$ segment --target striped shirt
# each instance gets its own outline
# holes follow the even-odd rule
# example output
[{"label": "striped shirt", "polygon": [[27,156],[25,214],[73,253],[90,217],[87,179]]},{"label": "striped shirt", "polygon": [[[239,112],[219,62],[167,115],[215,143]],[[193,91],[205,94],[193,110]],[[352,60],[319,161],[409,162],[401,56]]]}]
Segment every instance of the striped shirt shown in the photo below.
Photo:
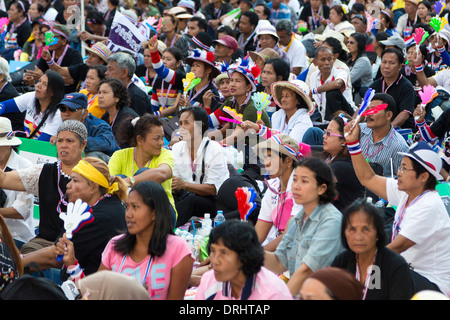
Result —
[{"label": "striped shirt", "polygon": [[398,133],[392,126],[389,133],[381,140],[375,143],[373,142],[372,129],[368,127],[364,122],[360,126],[361,132],[360,139],[360,143],[363,155],[371,163],[379,163],[383,168],[383,174],[386,178],[391,176],[391,158],[392,160],[393,174],[395,175],[400,165],[403,156],[398,154],[398,152],[408,152],[409,148],[405,140],[400,133]]},{"label": "striped shirt", "polygon": [[280,5],[278,9],[274,9],[272,3],[273,2],[271,2],[267,4],[271,11],[270,20],[275,27],[276,25],[276,24],[279,20],[286,19],[290,20],[290,16],[291,12],[288,6],[282,3],[280,3]]}]

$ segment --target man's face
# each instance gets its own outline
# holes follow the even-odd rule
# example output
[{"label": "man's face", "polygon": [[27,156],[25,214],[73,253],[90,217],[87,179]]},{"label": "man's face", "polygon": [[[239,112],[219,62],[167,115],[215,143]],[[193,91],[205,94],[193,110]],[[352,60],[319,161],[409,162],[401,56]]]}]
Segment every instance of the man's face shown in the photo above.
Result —
[{"label": "man's face", "polygon": [[245,16],[241,16],[240,20],[239,21],[239,32],[245,34],[249,34],[252,32],[253,32],[249,17]]},{"label": "man's face", "polygon": [[287,32],[286,30],[281,30],[283,31],[277,31],[277,34],[279,38],[279,43],[284,46],[287,46],[291,40],[292,34]]},{"label": "man's face", "polygon": [[228,47],[222,44],[218,43],[217,43],[215,47],[214,54],[216,58],[220,58],[221,59],[226,58],[231,56],[230,51],[232,54],[232,50]]},{"label": "man's face", "polygon": [[193,37],[195,36],[201,31],[198,25],[198,21],[189,21],[187,27],[188,25],[188,29],[187,33],[191,36]]},{"label": "man's face", "polygon": [[268,19],[268,17],[264,15],[264,7],[260,5],[257,5],[256,7],[255,5],[254,12],[258,15],[259,19],[259,20],[263,20]]},{"label": "man's face", "polygon": [[[372,129],[383,127],[389,122],[390,122],[392,117],[392,112],[390,111],[383,110],[371,115],[365,116],[365,121],[368,127]],[[368,107],[367,106],[367,110],[369,110],[375,107],[384,103],[383,101],[379,100],[372,100]]]},{"label": "man's face", "polygon": [[382,57],[380,68],[381,74],[387,79],[393,79],[397,78],[402,66],[398,59],[397,55],[395,53],[387,52],[389,53],[385,53]]},{"label": "man's face", "polygon": [[79,122],[84,122],[85,116],[86,118],[87,113],[86,109],[81,108],[75,109],[71,108],[67,106],[64,105],[59,108],[60,109],[62,121],[69,120],[69,119],[76,120],[81,121]]},{"label": "man's face", "polygon": [[332,52],[331,52],[327,50],[326,51],[322,51],[318,53],[317,58],[314,58],[314,63],[318,68],[322,74],[328,74],[330,73],[333,66],[334,61]]},{"label": "man's face", "polygon": [[351,21],[352,25],[355,27],[355,31],[361,33],[366,33],[366,30],[367,26],[360,20],[362,19],[357,18],[353,18]]},{"label": "man's face", "polygon": [[109,61],[107,65],[107,70],[105,74],[107,78],[114,78],[122,81],[123,79],[123,70],[118,66],[116,61]]}]

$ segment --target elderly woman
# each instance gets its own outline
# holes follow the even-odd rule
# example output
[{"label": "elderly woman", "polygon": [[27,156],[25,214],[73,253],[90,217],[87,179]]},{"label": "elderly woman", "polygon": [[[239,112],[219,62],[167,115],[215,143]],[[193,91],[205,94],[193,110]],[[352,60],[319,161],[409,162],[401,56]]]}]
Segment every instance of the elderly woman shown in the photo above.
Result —
[{"label": "elderly woman", "polygon": [[268,20],[264,20],[259,22],[256,33],[256,41],[259,43],[255,52],[259,52],[265,49],[273,49],[279,56],[281,58],[287,61],[286,52],[278,46],[279,37],[274,26],[270,24]]},{"label": "elderly woman", "polygon": [[292,296],[284,282],[274,274],[264,267],[264,252],[260,245],[256,232],[250,224],[236,220],[228,220],[213,229],[209,237],[208,250],[211,260],[211,270],[205,273],[197,290],[195,298],[197,300],[292,300]]},{"label": "elderly woman", "polygon": [[67,200],[65,197],[66,187],[70,180],[70,175],[74,166],[79,162],[87,142],[87,130],[83,123],[75,120],[66,120],[58,129],[56,142],[58,161],[53,163],[36,165],[7,172],[0,171],[0,187],[4,189],[23,191],[33,194],[39,197],[39,213],[40,217],[39,226],[39,234],[21,247],[21,252],[25,254],[53,244],[63,226],[63,222],[59,217],[59,212],[66,212]]},{"label": "elderly woman", "polygon": [[303,208],[290,222],[287,230],[275,252],[266,251],[264,264],[267,268],[276,273],[282,273],[289,271],[288,286],[292,295],[296,296],[299,292],[305,279],[314,272],[331,264],[337,254],[343,250],[339,240],[342,215],[331,203],[335,197],[335,191],[333,177],[331,170],[323,160],[316,158],[307,158],[296,165],[294,172],[292,188],[293,198],[296,204],[301,204]]},{"label": "elderly woman", "polygon": [[335,5],[330,8],[329,16],[329,20],[324,20],[323,24],[326,24],[326,27],[323,33],[326,34],[329,29],[334,30],[343,34],[348,35],[355,32],[355,27],[348,21],[346,9],[341,5]]},{"label": "elderly woman", "polygon": [[[331,266],[345,269],[354,274],[356,278],[363,288],[362,300],[410,300],[414,293],[414,286],[409,266],[403,257],[385,246],[387,241],[386,233],[384,229],[384,219],[381,211],[364,198],[359,198],[344,211],[341,232],[341,240],[344,246],[347,250],[337,256]],[[372,279],[371,276],[373,271],[375,271]]]}]

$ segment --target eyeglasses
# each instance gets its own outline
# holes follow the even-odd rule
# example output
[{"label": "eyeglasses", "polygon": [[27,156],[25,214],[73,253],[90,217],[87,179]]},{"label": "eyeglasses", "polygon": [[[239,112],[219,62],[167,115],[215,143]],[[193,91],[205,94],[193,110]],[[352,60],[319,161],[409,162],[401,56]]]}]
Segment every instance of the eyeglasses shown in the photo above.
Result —
[{"label": "eyeglasses", "polygon": [[344,137],[344,136],[339,134],[333,133],[325,129],[324,130],[324,134],[328,137],[332,136],[339,137]]},{"label": "eyeglasses", "polygon": [[356,42],[352,41],[347,41],[347,44],[356,44]]},{"label": "eyeglasses", "polygon": [[59,108],[61,112],[66,112],[68,110],[70,112],[76,112],[78,109],[71,108],[63,106],[62,106]]},{"label": "eyeglasses", "polygon": [[410,169],[403,167],[399,167],[398,170],[398,172],[402,174],[406,171],[415,171],[414,169]]}]

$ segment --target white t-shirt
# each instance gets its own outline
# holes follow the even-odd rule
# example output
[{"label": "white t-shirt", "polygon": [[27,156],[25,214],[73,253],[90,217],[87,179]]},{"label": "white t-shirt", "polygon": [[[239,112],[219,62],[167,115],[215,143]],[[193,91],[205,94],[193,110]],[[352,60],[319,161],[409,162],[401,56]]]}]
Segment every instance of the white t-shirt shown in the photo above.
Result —
[{"label": "white t-shirt", "polygon": [[[415,271],[427,278],[430,281],[438,285],[441,291],[448,295],[450,294],[450,218],[440,196],[437,191],[429,191],[422,195],[420,199],[414,201],[406,208],[404,216],[400,223],[400,229],[399,234],[407,238],[416,244],[400,254],[411,264]],[[408,199],[408,195],[405,192],[398,190],[398,184],[397,180],[388,178],[386,184],[386,189],[389,203],[397,207],[394,223],[399,219],[403,207]]]},{"label": "white t-shirt", "polygon": [[[301,41],[296,38],[293,38],[292,43],[286,53],[286,56],[289,61],[291,70],[296,67],[301,67],[303,72],[303,70],[308,66],[306,59],[306,49],[302,43]],[[279,46],[284,50],[288,47],[283,46]]]},{"label": "white t-shirt", "polygon": [[446,91],[450,92],[450,69],[446,68],[448,69],[444,69],[438,72],[432,77],[436,82],[438,86],[442,86]]},{"label": "white t-shirt", "polygon": [[285,111],[281,109],[273,113],[271,120],[272,125],[272,129],[274,129],[292,137],[298,142],[302,142],[303,136],[308,129],[313,126],[312,122],[308,113],[306,109],[302,108],[297,110],[295,114],[290,118],[288,123],[286,123],[286,115]]}]

